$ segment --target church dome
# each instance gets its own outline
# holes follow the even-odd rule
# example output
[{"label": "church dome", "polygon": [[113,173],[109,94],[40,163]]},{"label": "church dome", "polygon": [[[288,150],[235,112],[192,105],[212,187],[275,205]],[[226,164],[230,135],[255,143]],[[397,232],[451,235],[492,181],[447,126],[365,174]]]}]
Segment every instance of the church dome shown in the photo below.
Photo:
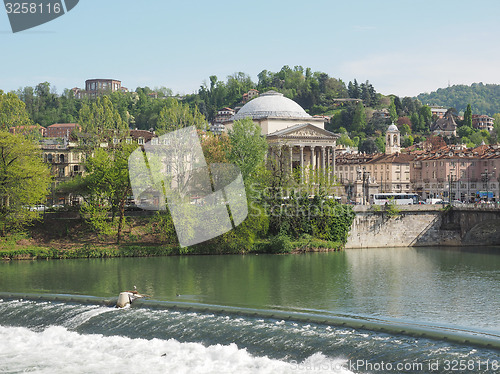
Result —
[{"label": "church dome", "polygon": [[388,127],[387,132],[399,132],[399,131],[396,125],[392,124]]},{"label": "church dome", "polygon": [[307,114],[301,106],[292,100],[287,98],[282,94],[275,91],[268,91],[244,105],[233,118],[235,120],[239,120],[248,117],[255,119],[270,117],[287,118],[302,118],[306,119],[313,118],[308,114]]}]

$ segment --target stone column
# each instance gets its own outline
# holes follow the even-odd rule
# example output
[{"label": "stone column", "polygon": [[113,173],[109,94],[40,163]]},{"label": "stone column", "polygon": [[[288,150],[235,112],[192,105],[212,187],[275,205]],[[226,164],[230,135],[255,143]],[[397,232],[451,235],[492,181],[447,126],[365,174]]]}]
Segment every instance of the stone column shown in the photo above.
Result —
[{"label": "stone column", "polygon": [[302,145],[299,146],[300,150],[300,159],[301,177],[301,184],[305,183],[304,182],[304,146]]},{"label": "stone column", "polygon": [[336,167],[336,143],[332,148],[332,153],[333,151],[332,158],[332,170],[333,180],[335,183]]},{"label": "stone column", "polygon": [[327,179],[327,183],[329,184],[331,179],[331,172],[329,171],[330,161],[330,148],[332,147],[326,147],[326,169],[325,171]]},{"label": "stone column", "polygon": [[321,166],[322,168],[321,173],[323,177],[326,175],[325,170],[325,146],[321,146]]},{"label": "stone column", "polygon": [[289,163],[290,171],[290,175],[292,175],[293,171],[293,146],[289,146]]}]

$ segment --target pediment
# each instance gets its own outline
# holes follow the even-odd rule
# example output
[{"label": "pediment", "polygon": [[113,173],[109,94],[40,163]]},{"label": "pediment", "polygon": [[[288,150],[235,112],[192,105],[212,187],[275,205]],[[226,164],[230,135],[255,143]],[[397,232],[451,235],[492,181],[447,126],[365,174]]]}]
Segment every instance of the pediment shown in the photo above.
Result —
[{"label": "pediment", "polygon": [[277,131],[273,133],[266,135],[270,138],[298,139],[334,139],[338,138],[338,135],[311,124],[298,124],[300,125],[295,125],[282,130]]}]

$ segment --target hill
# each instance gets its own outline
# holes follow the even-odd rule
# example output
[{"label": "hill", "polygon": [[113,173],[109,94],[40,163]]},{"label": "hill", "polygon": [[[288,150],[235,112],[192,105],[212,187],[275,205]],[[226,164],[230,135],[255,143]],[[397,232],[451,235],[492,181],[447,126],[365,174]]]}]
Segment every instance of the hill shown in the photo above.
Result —
[{"label": "hill", "polygon": [[456,85],[446,88],[441,88],[436,91],[429,93],[423,93],[417,96],[422,103],[428,105],[439,105],[448,108],[455,108],[459,112],[463,112],[470,102],[473,114],[486,114],[491,116],[496,113],[500,113],[500,85],[494,84],[473,83],[471,86],[463,85]]}]

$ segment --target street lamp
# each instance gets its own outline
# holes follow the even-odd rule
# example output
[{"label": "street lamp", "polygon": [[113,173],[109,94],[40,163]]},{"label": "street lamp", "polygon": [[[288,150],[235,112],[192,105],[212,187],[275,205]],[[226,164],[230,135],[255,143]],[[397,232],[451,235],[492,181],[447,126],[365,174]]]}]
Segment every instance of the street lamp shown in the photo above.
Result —
[{"label": "street lamp", "polygon": [[485,172],[481,173],[482,179],[485,184],[486,182],[486,201],[488,204],[489,200],[489,188],[488,183],[493,173],[488,173],[488,169],[485,169]]},{"label": "street lamp", "polygon": [[366,171],[366,167],[363,167],[362,182],[363,182],[362,187],[363,185],[363,205],[367,205],[366,204],[368,201],[368,196],[369,190],[367,191],[368,186],[369,188],[369,182],[370,172],[368,172]]},{"label": "street lamp", "polygon": [[452,201],[451,197],[451,194],[452,188],[451,188],[453,180],[454,180],[454,176],[455,175],[451,174],[449,176],[449,188],[448,201],[450,205]]}]

